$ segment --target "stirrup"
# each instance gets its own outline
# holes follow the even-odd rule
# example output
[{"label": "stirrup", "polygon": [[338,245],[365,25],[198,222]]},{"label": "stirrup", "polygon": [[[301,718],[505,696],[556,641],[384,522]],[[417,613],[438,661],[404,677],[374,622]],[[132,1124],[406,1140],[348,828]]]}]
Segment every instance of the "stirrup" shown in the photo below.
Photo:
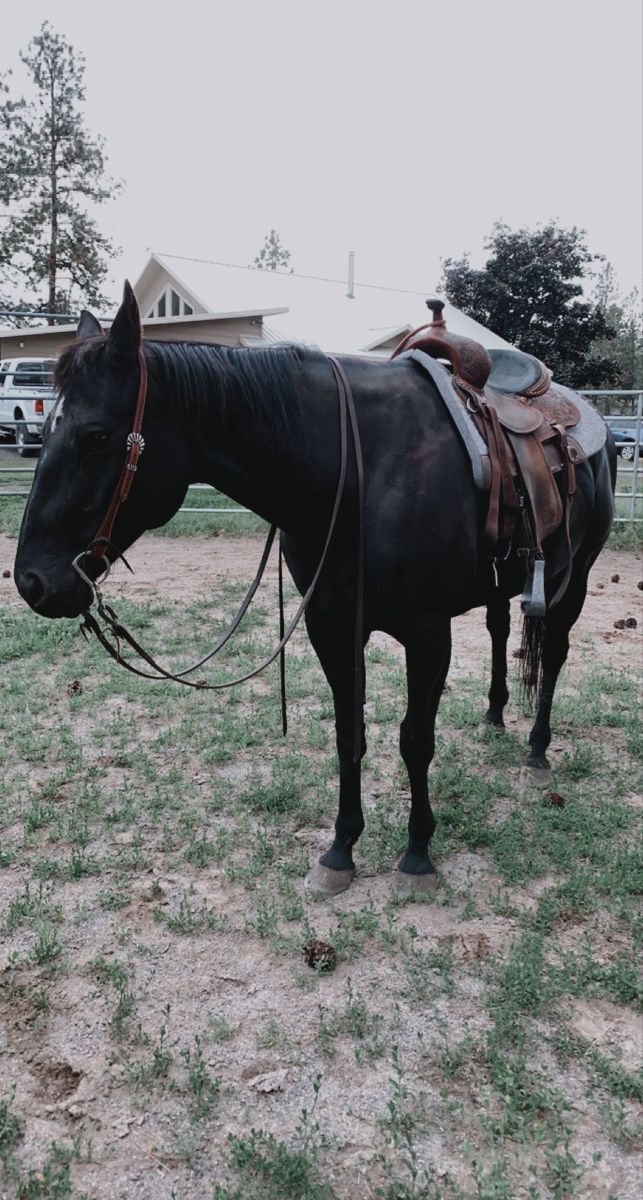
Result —
[{"label": "stirrup", "polygon": [[521,599],[521,610],[525,616],[543,618],[546,613],[545,584],[544,573],[545,563],[543,558],[537,558],[529,568],[524,590]]}]

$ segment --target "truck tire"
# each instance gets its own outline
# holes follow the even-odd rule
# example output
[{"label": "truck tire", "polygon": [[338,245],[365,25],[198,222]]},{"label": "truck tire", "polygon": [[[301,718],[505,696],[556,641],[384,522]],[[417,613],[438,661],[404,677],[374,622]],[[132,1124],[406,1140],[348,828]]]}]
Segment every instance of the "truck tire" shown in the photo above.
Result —
[{"label": "truck tire", "polygon": [[[18,457],[31,457],[37,452],[33,447],[33,441],[32,436],[28,432],[25,425],[16,426],[15,438]],[[15,415],[16,422],[23,420],[23,414],[19,409]]]}]

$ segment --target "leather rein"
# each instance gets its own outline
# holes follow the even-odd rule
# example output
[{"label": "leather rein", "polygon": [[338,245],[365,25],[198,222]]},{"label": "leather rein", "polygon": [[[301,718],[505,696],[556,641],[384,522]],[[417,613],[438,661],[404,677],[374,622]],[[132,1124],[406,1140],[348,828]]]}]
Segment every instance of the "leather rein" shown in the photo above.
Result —
[{"label": "leather rein", "polygon": [[[306,610],[320,578],[335,529],[345,489],[348,459],[348,425],[350,425],[356,469],[358,509],[357,577],[356,582],[354,708],[355,722],[354,761],[358,761],[361,753],[364,693],[363,644],[364,624],[365,528],[365,494],[362,450],[352,390],[343,368],[335,358],[328,356],[337,386],[339,407],[340,469],[329,527],[319,562],[310,584],[289,624],[285,627],[283,604],[283,579],[281,551],[279,557],[279,598],[280,640],[273,652],[256,668],[234,679],[214,684],[186,678],[217,655],[237,629],[250,606],[264,574],[277,529],[274,524],[270,528],[256,574],[236,614],[213,648],[189,667],[173,672],[159,663],[139,643],[119,619],[115,611],[103,598],[101,587],[110,573],[111,563],[106,553],[110,549],[130,567],[111,539],[118,511],[127,500],[145,443],[141,433],[147,394],[147,369],[142,347],[139,351],[140,380],[132,429],[127,437],[125,462],[105,516],[92,543],[72,561],[73,568],[92,592],[102,626],[88,607],[84,610],[81,630],[87,639],[92,632],[112,659],[131,673],[147,679],[172,681],[194,689],[221,691],[256,678],[280,656],[282,728],[286,732],[285,670],[284,657],[285,648]],[[91,580],[81,566],[86,558],[103,560],[104,572],[97,580]],[[150,670],[141,669],[123,656],[123,642]]]}]

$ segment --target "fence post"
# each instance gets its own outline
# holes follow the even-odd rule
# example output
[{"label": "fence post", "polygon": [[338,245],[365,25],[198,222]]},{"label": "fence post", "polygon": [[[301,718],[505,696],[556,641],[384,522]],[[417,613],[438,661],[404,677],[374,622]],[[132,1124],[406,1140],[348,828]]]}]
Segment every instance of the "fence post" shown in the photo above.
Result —
[{"label": "fence post", "polygon": [[637,399],[636,428],[635,454],[634,452],[631,506],[631,521],[634,522],[637,518],[638,488],[638,478],[640,458],[640,449],[643,411],[643,391],[639,391]]}]

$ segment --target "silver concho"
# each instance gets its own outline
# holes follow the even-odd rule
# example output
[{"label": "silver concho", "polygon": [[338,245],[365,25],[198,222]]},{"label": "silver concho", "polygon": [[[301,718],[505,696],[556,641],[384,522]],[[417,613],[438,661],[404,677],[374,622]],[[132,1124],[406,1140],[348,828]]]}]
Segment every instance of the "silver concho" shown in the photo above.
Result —
[{"label": "silver concho", "polygon": [[145,442],[143,437],[140,433],[130,432],[127,437],[126,445],[128,450],[136,443],[139,447],[141,452],[145,449]]}]

